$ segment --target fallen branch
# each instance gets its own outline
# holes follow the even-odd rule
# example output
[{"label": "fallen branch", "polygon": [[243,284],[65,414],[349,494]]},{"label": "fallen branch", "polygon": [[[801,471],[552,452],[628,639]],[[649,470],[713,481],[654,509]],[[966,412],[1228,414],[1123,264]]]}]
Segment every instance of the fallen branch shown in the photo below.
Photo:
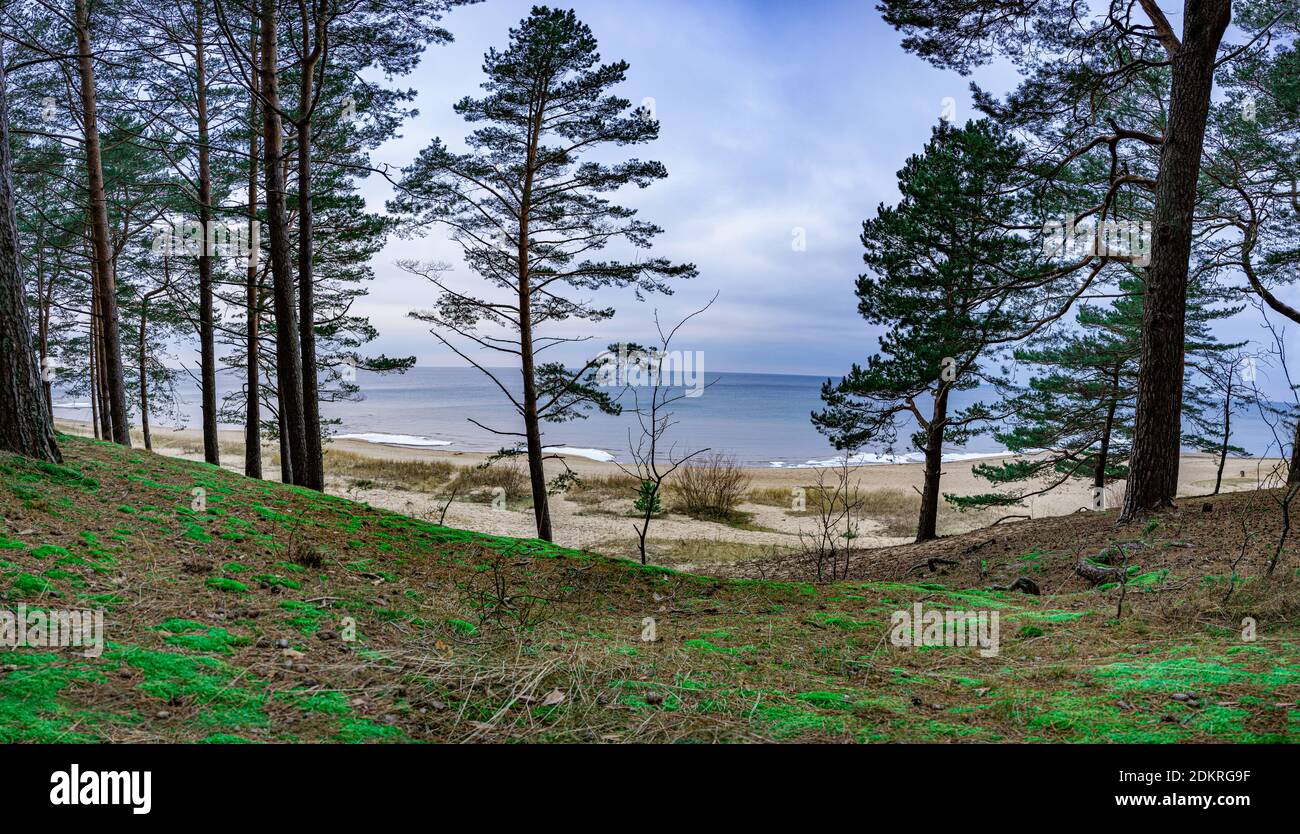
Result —
[{"label": "fallen branch", "polygon": [[1086,558],[1081,558],[1074,566],[1074,573],[1087,580],[1094,586],[1110,582],[1119,582],[1123,580],[1126,570],[1122,568],[1100,565]]},{"label": "fallen branch", "polygon": [[992,586],[991,590],[1008,592],[1015,591],[1020,591],[1032,595],[1041,595],[1041,591],[1036,582],[1025,576],[1020,576],[1012,583],[1002,586]]},{"label": "fallen branch", "polygon": [[938,565],[955,566],[960,562],[939,557],[932,557],[909,568],[905,575],[909,575],[925,567],[931,573],[935,572]]}]

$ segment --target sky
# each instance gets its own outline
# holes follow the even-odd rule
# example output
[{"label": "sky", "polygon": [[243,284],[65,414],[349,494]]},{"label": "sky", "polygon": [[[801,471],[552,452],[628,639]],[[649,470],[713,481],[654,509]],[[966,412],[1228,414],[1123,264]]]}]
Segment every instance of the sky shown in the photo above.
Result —
[{"label": "sky", "polygon": [[[675,348],[703,352],[707,370],[838,375],[876,350],[878,332],[858,316],[853,281],[862,270],[861,225],[882,203],[896,200],[896,171],[925,143],[948,102],[960,123],[978,115],[970,105],[969,79],[937,69],[899,47],[900,35],[882,21],[869,0],[571,0],[567,6],[592,28],[604,60],[626,60],[631,67],[617,92],[634,103],[651,106],[662,127],[658,141],[626,152],[664,162],[670,176],[648,188],[621,191],[618,200],[664,228],[653,253],[698,265],[699,277],[679,284],[675,294],[637,301],[631,292],[602,290],[598,298],[618,308],[616,317],[589,332],[597,339],[551,357],[573,363],[616,340],[653,341],[655,313],[672,323],[719,295],[713,307],[682,331]],[[372,156],[375,163],[402,168],[435,136],[459,150],[469,127],[450,109],[464,95],[479,95],[482,55],[490,46],[505,48],[508,30],[528,13],[531,2],[489,0],[448,14],[443,24],[456,36],[453,44],[429,48],[416,72],[393,83],[418,90],[418,114]],[[453,263],[452,281],[475,285],[443,229],[433,227],[423,239],[393,239],[375,260],[376,281],[354,311],[370,316],[381,334],[371,352],[415,356],[421,366],[464,364],[406,313],[433,302],[434,287],[394,266],[400,257]],[[1005,66],[978,70],[972,79],[998,93],[1011,89],[1017,77]],[[371,208],[379,211],[392,190],[381,177],[371,177],[361,188]],[[1226,325],[1227,338],[1260,338],[1254,313]]]}]

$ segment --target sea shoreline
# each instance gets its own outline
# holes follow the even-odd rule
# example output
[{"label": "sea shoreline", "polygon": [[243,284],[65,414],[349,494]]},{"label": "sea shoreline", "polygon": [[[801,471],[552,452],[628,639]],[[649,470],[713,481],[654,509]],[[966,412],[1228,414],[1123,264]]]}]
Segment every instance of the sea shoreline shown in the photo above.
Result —
[{"label": "sea shoreline", "polygon": [[[766,495],[768,500],[746,502],[740,507],[750,518],[743,526],[689,518],[671,510],[652,524],[651,540],[658,563],[683,569],[753,558],[798,546],[800,532],[808,533],[817,520],[793,509],[801,490],[815,489],[820,477],[833,484],[834,469],[744,466],[751,496]],[[378,507],[437,521],[442,515],[445,497],[390,477],[352,478],[332,472],[328,455],[334,451],[376,462],[448,464],[467,469],[482,465],[492,454],[433,447],[386,445],[359,439],[332,439],[326,446],[327,491]],[[580,500],[567,494],[551,498],[551,514],[558,544],[623,556],[634,555],[636,537],[629,511],[633,495]],[[851,474],[855,487],[893,507],[888,513],[864,511],[856,545],[867,549],[906,543],[907,508],[897,508],[917,495],[923,479],[923,464],[906,462],[855,466]],[[940,534],[949,535],[983,527],[1004,516],[1046,517],[1067,514],[1091,507],[1091,487],[1080,480],[1032,500],[1027,506],[964,514],[945,506],[940,518]],[[505,508],[459,497],[446,506],[445,524],[495,535],[534,536],[532,512],[523,502],[508,501]],[[1209,455],[1183,455],[1178,495],[1182,497],[1205,495],[1213,490],[1216,463]],[[202,461],[201,431],[154,427],[151,433],[156,453]],[[1267,459],[1229,459],[1224,475],[1224,492],[1254,488],[1272,463]],[[623,472],[617,463],[564,454],[564,462],[548,462],[548,477],[558,474],[565,465],[583,479],[606,480]],[[989,485],[971,472],[971,460],[945,463],[943,492],[967,495],[991,491]],[[243,431],[221,430],[222,466],[235,472],[243,472]],[[263,446],[263,467],[267,478],[276,479],[275,445]],[[92,436],[91,426],[85,422],[58,420],[60,431]],[[1107,488],[1106,506],[1116,506],[1124,494],[1122,481]],[[982,457],[979,462],[989,462],[1009,456]],[[781,506],[782,495],[790,495],[790,506]],[[135,443],[142,445],[138,432],[132,432]]]}]

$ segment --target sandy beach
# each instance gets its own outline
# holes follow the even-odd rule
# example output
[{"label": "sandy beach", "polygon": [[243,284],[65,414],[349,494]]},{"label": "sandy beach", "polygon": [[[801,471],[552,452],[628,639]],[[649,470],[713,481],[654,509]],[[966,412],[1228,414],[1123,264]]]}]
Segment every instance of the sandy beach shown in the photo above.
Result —
[{"label": "sandy beach", "polygon": [[[816,490],[820,474],[833,484],[834,470],[812,468],[747,467],[750,498],[739,507],[748,519],[741,525],[699,520],[674,511],[670,500],[665,514],[653,520],[648,544],[654,562],[683,569],[762,556],[798,547],[800,532],[809,533],[817,526],[815,515],[794,509],[801,491]],[[527,537],[535,533],[527,496],[509,496],[504,508],[481,496],[459,495],[444,508],[447,490],[416,487],[384,475],[349,476],[341,461],[373,461],[372,470],[384,473],[382,462],[447,464],[469,470],[488,459],[488,453],[388,445],[353,439],[333,439],[326,448],[327,491],[378,507],[490,534]],[[923,471],[922,463],[863,465],[850,473],[855,487],[867,495],[859,520],[857,546],[882,547],[911,542]],[[577,491],[552,497],[551,510],[558,544],[629,557],[636,553],[636,536],[630,511],[634,494]],[[940,510],[939,534],[948,535],[986,526],[1006,516],[1045,517],[1072,513],[1092,506],[1091,486],[1080,480],[1027,501],[1025,506],[962,513],[945,504]],[[1179,496],[1186,497],[1212,493],[1217,463],[1209,455],[1183,455],[1180,471]],[[199,430],[157,427],[151,432],[155,452],[199,460],[203,457]],[[991,492],[989,484],[972,473],[974,464],[999,460],[995,457],[945,463],[942,492],[963,495]],[[1228,458],[1222,491],[1253,489],[1269,473],[1274,460]],[[618,464],[565,454],[564,463],[581,478],[599,481],[620,475]],[[237,430],[221,431],[222,467],[243,472],[243,433]],[[92,427],[81,421],[58,421],[60,431],[90,436]],[[265,445],[263,463],[268,478],[276,478],[276,447]],[[1124,484],[1119,482],[1107,488],[1106,507],[1115,507],[1122,501]],[[549,461],[548,478],[562,471],[562,463]]]}]

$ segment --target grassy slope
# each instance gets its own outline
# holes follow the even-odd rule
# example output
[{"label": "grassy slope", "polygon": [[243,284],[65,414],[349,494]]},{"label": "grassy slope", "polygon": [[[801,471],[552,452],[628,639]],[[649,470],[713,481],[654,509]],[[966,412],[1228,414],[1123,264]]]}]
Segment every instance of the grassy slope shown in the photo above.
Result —
[{"label": "grassy slope", "polygon": [[[799,740],[1262,741],[1300,739],[1300,627],[1263,624],[1259,641],[1245,644],[1224,621],[1160,617],[1137,587],[1128,593],[1135,611],[1115,620],[1113,596],[1098,591],[1035,597],[926,583],[854,582],[824,585],[705,578],[549,546],[465,532],[180,460],[64,436],[65,467],[0,454],[0,604],[106,608],[107,650],[101,658],[29,649],[0,653],[0,741],[622,741]],[[886,640],[890,612],[919,600],[930,606],[999,609],[1002,617],[1002,655],[986,659],[967,648],[899,649]],[[658,642],[641,641],[644,617],[657,618]],[[1169,698],[1187,690],[1198,694],[1199,709]],[[206,511],[191,509],[193,489],[206,489]],[[354,621],[356,641],[340,637]]]}]

